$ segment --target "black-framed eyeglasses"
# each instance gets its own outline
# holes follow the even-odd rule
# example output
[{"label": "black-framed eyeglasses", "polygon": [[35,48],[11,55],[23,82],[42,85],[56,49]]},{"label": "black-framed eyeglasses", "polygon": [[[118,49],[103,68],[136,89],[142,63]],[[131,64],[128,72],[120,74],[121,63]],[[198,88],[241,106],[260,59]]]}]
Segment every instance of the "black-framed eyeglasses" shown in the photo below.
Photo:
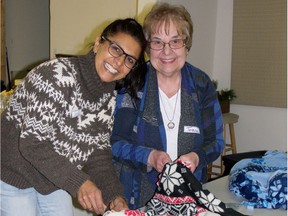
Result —
[{"label": "black-framed eyeglasses", "polygon": [[171,49],[177,49],[181,48],[185,46],[185,40],[187,39],[174,39],[172,40],[167,43],[164,42],[160,40],[153,40],[149,41],[149,47],[153,50],[163,50],[166,44],[168,44]]},{"label": "black-framed eyeglasses", "polygon": [[109,46],[108,51],[114,58],[121,57],[119,56],[125,55],[124,64],[127,68],[132,69],[136,67],[138,63],[138,60],[133,57],[125,52],[119,45],[114,42],[103,36],[101,38],[109,42]]}]

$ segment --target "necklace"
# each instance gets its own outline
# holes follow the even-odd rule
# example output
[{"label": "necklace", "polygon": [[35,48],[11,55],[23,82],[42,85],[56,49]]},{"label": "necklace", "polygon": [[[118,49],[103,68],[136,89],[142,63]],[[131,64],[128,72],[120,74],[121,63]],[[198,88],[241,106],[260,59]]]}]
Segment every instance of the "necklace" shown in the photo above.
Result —
[{"label": "necklace", "polygon": [[[162,100],[161,94],[159,91],[159,94],[160,100],[163,106],[165,114],[169,122],[168,122],[167,126],[169,129],[173,129],[175,127],[175,123],[173,122],[175,114],[177,102],[178,101],[178,97],[180,90],[180,89],[178,89],[176,97],[176,101],[174,107],[172,119],[170,119],[167,113],[166,109]],[[180,88],[180,86],[178,87]]]}]

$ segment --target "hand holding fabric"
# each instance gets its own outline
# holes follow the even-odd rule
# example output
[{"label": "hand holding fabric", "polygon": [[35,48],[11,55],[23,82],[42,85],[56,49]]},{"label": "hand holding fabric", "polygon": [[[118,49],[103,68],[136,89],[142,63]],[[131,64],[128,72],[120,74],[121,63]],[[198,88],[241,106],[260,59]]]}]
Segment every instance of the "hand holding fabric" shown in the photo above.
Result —
[{"label": "hand holding fabric", "polygon": [[194,172],[197,167],[199,163],[199,156],[194,152],[190,152],[190,153],[183,155],[182,155],[177,159],[185,162],[190,162],[190,167],[189,167],[192,173]]},{"label": "hand holding fabric", "polygon": [[102,194],[102,193],[100,190],[92,181],[88,180],[81,185],[77,193],[78,202],[79,202],[84,209],[91,211],[93,211],[98,214],[103,214],[106,207],[103,201]]},{"label": "hand holding fabric", "polygon": [[173,162],[172,161],[169,155],[165,152],[157,150],[153,150],[149,155],[148,160],[148,166],[150,166],[157,170],[157,172],[161,173],[163,169],[165,164],[171,162]]},{"label": "hand holding fabric", "polygon": [[118,196],[112,200],[108,205],[108,210],[110,210],[118,212],[124,210],[129,209],[129,207],[128,206],[125,198],[121,196]]}]

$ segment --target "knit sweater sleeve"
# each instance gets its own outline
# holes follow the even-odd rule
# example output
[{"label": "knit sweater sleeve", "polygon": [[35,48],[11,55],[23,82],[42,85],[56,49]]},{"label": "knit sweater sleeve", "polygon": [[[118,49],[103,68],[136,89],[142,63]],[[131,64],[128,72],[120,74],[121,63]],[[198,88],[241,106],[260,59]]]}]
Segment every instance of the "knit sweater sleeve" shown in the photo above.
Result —
[{"label": "knit sweater sleeve", "polygon": [[22,118],[22,125],[19,138],[19,150],[24,158],[43,176],[51,183],[57,187],[67,191],[75,197],[79,187],[90,177],[74,165],[65,157],[64,149],[61,149],[61,145],[57,146],[54,142],[57,136],[57,139],[62,137],[62,142],[68,144],[63,131],[63,119],[66,114],[65,107],[66,106],[65,101],[56,84],[55,85],[46,77],[53,71],[48,65],[53,63],[47,63],[44,68],[41,66],[35,69],[39,71],[37,72],[30,73],[15,95],[15,100],[19,101],[24,98],[26,105],[26,110]]},{"label": "knit sweater sleeve", "polygon": [[90,158],[86,165],[87,166],[87,170],[89,175],[93,181],[101,191],[102,193],[103,199],[106,204],[110,201],[117,196],[121,195],[122,197],[124,194],[123,189],[112,163],[112,155],[111,148],[107,148],[102,150],[94,151],[90,157]]}]

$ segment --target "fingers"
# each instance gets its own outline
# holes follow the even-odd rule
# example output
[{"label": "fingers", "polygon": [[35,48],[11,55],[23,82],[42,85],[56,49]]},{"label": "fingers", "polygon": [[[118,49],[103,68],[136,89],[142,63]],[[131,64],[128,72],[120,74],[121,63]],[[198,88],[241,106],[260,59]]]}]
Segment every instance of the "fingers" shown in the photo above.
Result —
[{"label": "fingers", "polygon": [[[102,214],[104,213],[106,206],[105,207],[104,203],[102,199],[102,196],[101,191],[97,191],[96,193],[95,191],[91,193],[88,196],[88,197],[92,206],[92,210],[94,210],[94,212]],[[91,207],[90,208],[91,210]]]},{"label": "fingers", "polygon": [[190,153],[183,155],[182,155],[178,158],[183,161],[189,161],[193,162],[197,167],[199,163],[199,156],[194,152],[190,152]]},{"label": "fingers", "polygon": [[164,168],[165,164],[171,162],[171,160],[169,156],[167,158],[167,155],[161,155],[157,161],[156,169],[158,172],[162,172],[163,168]]},{"label": "fingers", "polygon": [[199,156],[194,152],[190,152],[190,153],[183,155],[180,156],[179,159],[180,160],[185,163],[186,162],[190,163],[185,165],[190,167],[188,168],[190,169],[192,173],[193,172],[195,171],[199,163]]},{"label": "fingers", "polygon": [[79,188],[77,195],[78,201],[81,206],[85,209],[91,211],[93,211],[98,214],[103,214],[106,207],[103,201],[101,192],[94,183],[88,180]]},{"label": "fingers", "polygon": [[166,163],[171,162],[171,158],[170,157],[166,152],[155,150],[153,150],[150,154],[148,158],[148,165],[151,166],[159,172],[162,172],[163,168]]},{"label": "fingers", "polygon": [[103,214],[106,207],[103,202],[104,201],[99,200],[93,195],[83,195],[82,198],[78,198],[78,201],[79,203],[83,208],[84,209],[95,212],[95,213],[99,214]]},{"label": "fingers", "polygon": [[119,196],[117,197],[111,202],[110,201],[109,208],[110,210],[119,211],[126,210],[124,209],[129,209],[126,201],[123,197]]}]

